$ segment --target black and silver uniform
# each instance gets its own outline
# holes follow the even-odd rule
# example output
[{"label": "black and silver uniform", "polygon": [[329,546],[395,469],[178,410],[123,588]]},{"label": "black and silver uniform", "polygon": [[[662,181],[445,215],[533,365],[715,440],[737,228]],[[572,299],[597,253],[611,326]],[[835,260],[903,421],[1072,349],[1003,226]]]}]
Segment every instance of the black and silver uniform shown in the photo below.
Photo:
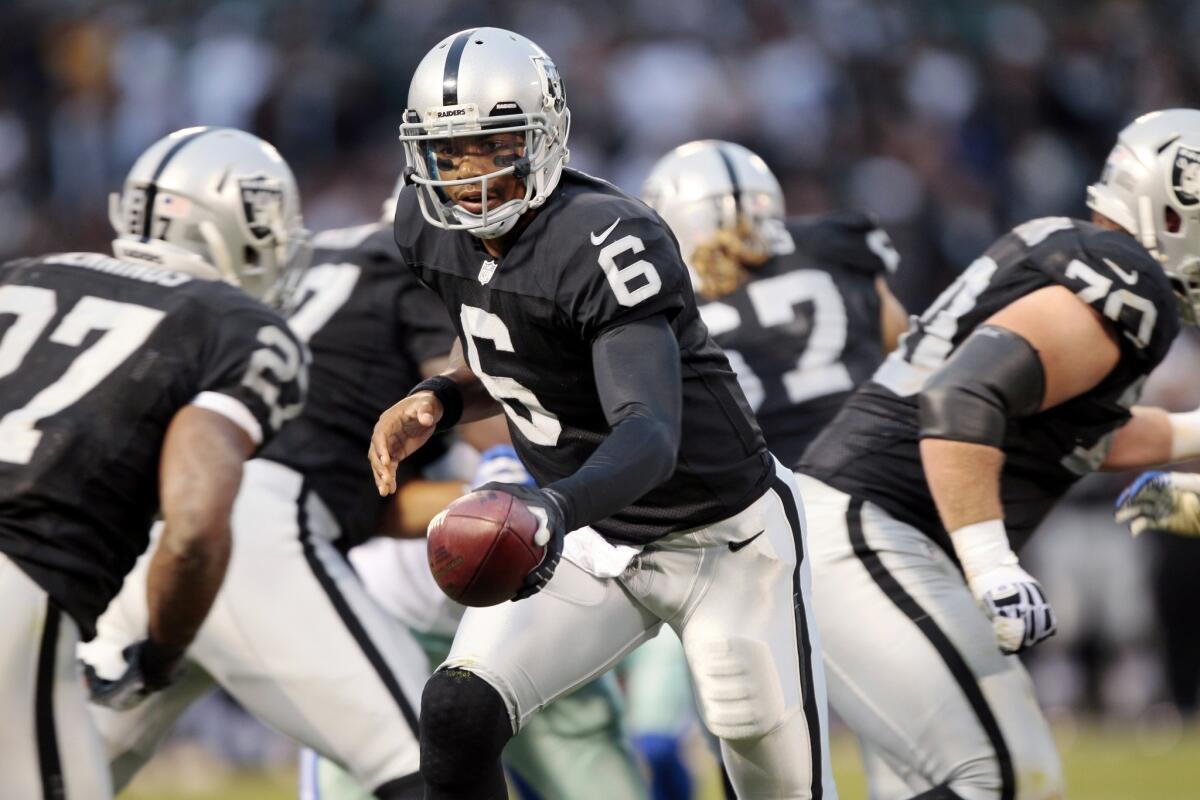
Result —
[{"label": "black and silver uniform", "polygon": [[192,402],[223,412],[265,441],[301,409],[305,377],[303,349],[279,316],[232,286],[91,253],[67,253],[10,262],[0,267],[0,548],[77,621],[85,640],[94,636],[94,624],[148,543],[148,532],[158,507],[158,464],[166,428],[177,411]]},{"label": "black and silver uniform", "polygon": [[899,258],[885,234],[865,214],[839,213],[788,221],[787,228],[796,246],[792,253],[776,256],[750,272],[748,280],[732,293],[701,305],[700,312],[713,338],[726,352],[773,454],[786,466],[794,469],[808,444],[831,421],[852,389],[867,379],[882,361],[880,302],[875,280],[893,270]]},{"label": "black and silver uniform", "polygon": [[405,261],[443,300],[463,342],[469,365],[494,397],[502,402],[516,450],[540,486],[569,476],[579,469],[610,431],[597,392],[591,354],[592,341],[610,327],[662,314],[674,329],[682,359],[682,431],[676,471],[663,484],[647,487],[639,501],[593,526],[610,540],[638,544],[735,515],[763,494],[773,475],[772,460],[728,362],[700,320],[687,273],[670,230],[647,206],[603,181],[567,168],[558,187],[501,259],[493,259],[471,234],[444,230],[425,223],[412,190],[399,193],[395,234]]},{"label": "black and silver uniform", "polygon": [[953,550],[926,483],[919,453],[918,393],[926,379],[977,326],[1020,297],[1048,286],[1063,285],[1113,323],[1119,336],[1121,352],[1117,366],[1098,386],[1058,406],[1029,417],[1009,420],[1005,434],[1001,494],[1006,526],[1015,549],[1021,546],[1053,505],[1079,477],[1098,468],[1107,451],[1113,432],[1127,421],[1148,373],[1163,359],[1179,329],[1177,304],[1161,266],[1130,236],[1081,221],[1060,217],[1029,221],[998,240],[951,285],[911,327],[874,376],[849,399],[837,417],[806,451],[800,470],[840,490],[873,503],[931,536],[952,556]]},{"label": "black and silver uniform", "polygon": [[[310,388],[305,409],[260,455],[297,470],[335,516],[341,530],[336,546],[347,549],[373,536],[385,502],[376,491],[366,452],[378,415],[421,380],[421,363],[449,355],[455,332],[438,297],[420,284],[401,260],[389,225],[377,223],[348,229],[324,232],[314,239],[314,260],[298,287],[288,320],[295,333],[311,348]],[[405,461],[401,468],[413,471],[420,463]],[[431,455],[436,447],[426,447],[421,455]]]}]

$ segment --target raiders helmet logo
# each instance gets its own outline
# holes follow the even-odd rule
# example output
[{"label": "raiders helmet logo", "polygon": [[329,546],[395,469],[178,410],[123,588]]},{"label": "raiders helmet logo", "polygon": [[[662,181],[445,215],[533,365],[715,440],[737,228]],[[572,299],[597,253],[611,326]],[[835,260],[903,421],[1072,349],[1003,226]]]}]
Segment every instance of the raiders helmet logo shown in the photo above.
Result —
[{"label": "raiders helmet logo", "polygon": [[253,236],[261,240],[271,236],[278,221],[282,219],[282,206],[283,190],[280,182],[265,175],[238,178],[238,183],[244,217],[247,227]]},{"label": "raiders helmet logo", "polygon": [[1177,200],[1181,205],[1190,206],[1200,203],[1200,151],[1181,146],[1176,153],[1172,171],[1171,186]]},{"label": "raiders helmet logo", "polygon": [[541,59],[540,64],[544,80],[544,94],[551,99],[555,112],[561,113],[565,105],[565,93],[561,77],[554,63],[547,59]]}]

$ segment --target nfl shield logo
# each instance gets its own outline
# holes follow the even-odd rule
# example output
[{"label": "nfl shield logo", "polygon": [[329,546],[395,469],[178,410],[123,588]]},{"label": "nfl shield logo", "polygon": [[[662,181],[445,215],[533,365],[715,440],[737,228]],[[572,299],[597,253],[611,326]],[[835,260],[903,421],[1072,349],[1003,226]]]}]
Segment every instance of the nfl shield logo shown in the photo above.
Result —
[{"label": "nfl shield logo", "polygon": [[1176,198],[1181,205],[1190,206],[1200,203],[1200,151],[1181,146],[1176,153],[1172,173],[1172,188]]},{"label": "nfl shield logo", "polygon": [[483,261],[478,277],[478,280],[482,286],[489,282],[497,268],[497,262],[490,259]]}]

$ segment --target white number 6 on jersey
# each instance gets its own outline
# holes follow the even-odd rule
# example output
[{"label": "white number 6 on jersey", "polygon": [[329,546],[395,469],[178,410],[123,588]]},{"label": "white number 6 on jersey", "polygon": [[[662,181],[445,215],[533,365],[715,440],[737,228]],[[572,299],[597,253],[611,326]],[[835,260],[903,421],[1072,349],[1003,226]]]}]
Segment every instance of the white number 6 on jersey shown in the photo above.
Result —
[{"label": "white number 6 on jersey", "polygon": [[[626,252],[641,253],[645,248],[641,239],[632,235],[627,235],[610,243],[600,250],[598,261],[606,276],[620,305],[630,307],[658,293],[661,287],[661,279],[655,268],[649,261],[642,259],[636,261],[620,269],[615,262],[615,257]],[[644,277],[646,282],[631,291],[628,285],[637,277]]]}]

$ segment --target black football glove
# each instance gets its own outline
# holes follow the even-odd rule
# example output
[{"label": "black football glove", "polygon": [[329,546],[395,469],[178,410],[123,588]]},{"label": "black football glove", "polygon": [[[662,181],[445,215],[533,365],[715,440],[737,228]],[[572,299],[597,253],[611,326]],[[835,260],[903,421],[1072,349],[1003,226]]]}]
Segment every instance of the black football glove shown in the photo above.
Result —
[{"label": "black football glove", "polygon": [[507,483],[493,482],[479,487],[478,491],[497,491],[509,494],[522,501],[540,521],[540,527],[534,539],[534,543],[545,547],[545,553],[541,562],[526,577],[521,587],[512,599],[519,600],[527,598],[537,593],[551,580],[561,558],[566,527],[563,499],[555,491]]},{"label": "black football glove", "polygon": [[136,707],[150,695],[171,685],[179,677],[182,655],[169,655],[149,640],[145,639],[128,646],[123,651],[127,666],[122,675],[113,681],[98,676],[93,666],[84,662],[83,671],[91,702],[118,711],[126,711]]}]

